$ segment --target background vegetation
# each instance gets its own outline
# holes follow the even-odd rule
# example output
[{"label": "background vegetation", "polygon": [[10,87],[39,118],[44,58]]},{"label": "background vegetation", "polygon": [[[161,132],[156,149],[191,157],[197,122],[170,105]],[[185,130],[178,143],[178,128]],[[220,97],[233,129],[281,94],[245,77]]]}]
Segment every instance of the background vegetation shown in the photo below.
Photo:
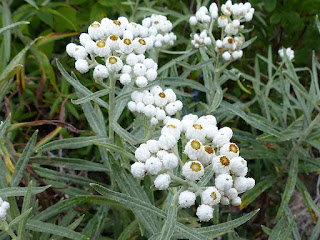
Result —
[{"label": "background vegetation", "polygon": [[[86,31],[89,24],[104,17],[116,18],[122,14],[137,22],[153,13],[162,12],[174,23],[174,31],[178,38],[172,51],[182,51],[190,47],[190,30],[187,20],[196,9],[197,1],[139,1],[135,2],[111,0],[71,0],[67,1],[33,0],[1,0],[0,58],[0,118],[4,123],[0,128],[0,197],[7,198],[11,205],[9,221],[13,229],[27,239],[57,239],[65,237],[75,239],[136,239],[145,239],[150,236],[125,203],[117,201],[118,194],[107,200],[102,197],[90,195],[93,191],[88,183],[97,183],[132,196],[139,185],[124,168],[119,168],[110,156],[107,164],[102,150],[88,142],[90,136],[94,141],[97,135],[77,99],[75,83],[66,74],[62,75],[57,66],[57,58],[69,74],[73,70],[82,84],[93,92],[101,89],[92,79],[90,74],[80,75],[73,68],[75,61],[66,55],[65,47],[68,42],[76,42],[80,33]],[[221,88],[224,95],[220,105],[207,109],[196,101],[206,102],[204,90],[200,87],[196,92],[181,81],[176,83],[181,98],[188,107],[185,112],[209,112],[216,116],[219,123],[232,127],[235,133],[234,138],[241,148],[241,155],[249,161],[249,175],[256,179],[256,187],[243,196],[243,202],[240,208],[220,208],[213,221],[214,225],[236,218],[257,209],[261,209],[247,224],[233,231],[229,230],[247,221],[253,214],[218,230],[211,228],[207,236],[218,236],[224,233],[222,239],[319,239],[320,227],[319,191],[320,149],[320,93],[318,80],[320,36],[315,15],[320,13],[320,0],[264,0],[252,0],[251,3],[256,10],[252,23],[253,29],[246,35],[246,39],[258,37],[245,51],[244,57],[221,75]],[[179,77],[189,69],[193,70],[185,76],[203,85],[207,66],[199,66],[189,57],[179,60],[171,60],[180,56],[161,53],[159,67],[171,61],[171,65],[164,71],[168,77]],[[161,209],[165,209],[165,193],[150,189],[151,184],[147,178],[144,182],[144,189],[150,201]],[[294,65],[287,60],[282,61],[276,52],[283,46],[295,49]],[[132,124],[133,115],[125,109],[118,122],[125,128]],[[89,105],[98,117],[107,115],[107,111],[95,104]],[[195,227],[200,225],[187,214],[179,216],[181,221],[187,221],[189,225]],[[132,185],[132,192],[124,190],[123,179]],[[0,239],[9,239],[7,233],[1,231]],[[119,136],[116,140],[119,146],[123,145]],[[99,123],[107,121],[101,117]]]}]

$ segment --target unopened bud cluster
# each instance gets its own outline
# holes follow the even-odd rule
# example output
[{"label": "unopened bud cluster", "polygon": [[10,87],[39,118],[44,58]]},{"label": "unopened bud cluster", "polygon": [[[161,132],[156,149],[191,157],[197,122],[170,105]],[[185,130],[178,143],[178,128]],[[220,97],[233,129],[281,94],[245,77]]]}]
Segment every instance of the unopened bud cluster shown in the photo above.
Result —
[{"label": "unopened bud cluster", "polygon": [[[209,10],[204,6],[200,7],[195,16],[191,16],[189,20],[190,25],[195,26],[202,32],[199,34],[195,33],[192,41],[191,42],[194,47],[197,48],[210,45],[214,42],[214,47],[217,54],[220,54],[225,61],[234,60],[241,58],[243,54],[242,47],[245,40],[241,33],[244,28],[243,23],[251,21],[254,13],[254,9],[249,2],[245,3],[233,4],[231,0],[229,0],[224,4],[222,4],[220,11],[220,17],[218,7],[216,3],[212,3],[209,8]],[[213,35],[208,33],[208,31],[212,31],[214,25],[217,25],[221,30],[221,34],[219,34],[220,39],[214,39]]]},{"label": "unopened bud cluster", "polygon": [[282,48],[278,50],[278,53],[281,58],[284,58],[284,52],[285,50],[287,57],[288,55],[288,58],[290,61],[294,59],[294,51],[290,48],[288,48],[284,49]]},{"label": "unopened bud cluster", "polygon": [[177,99],[176,95],[172,89],[167,89],[163,90],[160,86],[155,86],[150,90],[144,90],[143,92],[135,91],[131,94],[132,101],[128,102],[128,107],[131,112],[136,112],[144,115],[149,118],[152,125],[157,125],[159,122],[163,122],[168,116],[172,116],[182,109],[183,105],[181,101]]},{"label": "unopened bud cluster", "polygon": [[7,212],[10,207],[10,204],[8,202],[4,201],[3,200],[0,196],[0,220],[2,219],[6,219]]},{"label": "unopened bud cluster", "polygon": [[118,78],[122,85],[128,85],[133,79],[138,87],[145,87],[150,81],[154,81],[157,76],[157,64],[150,58],[145,57],[146,52],[154,47],[158,48],[172,45],[177,37],[171,32],[172,28],[172,24],[165,16],[159,15],[154,15],[144,19],[142,25],[133,22],[129,22],[126,17],[120,17],[116,20],[112,20],[108,18],[103,18],[100,22],[94,21],[88,28],[88,32],[80,35],[79,39],[80,45],[74,43],[70,43],[66,46],[66,50],[69,56],[75,58],[75,68],[81,73],[87,73],[92,67],[94,78],[102,80],[108,78],[110,74],[119,74]]},{"label": "unopened bud cluster", "polygon": [[[174,118],[168,118],[164,120],[165,126],[162,128],[160,137],[156,140],[150,140],[138,147],[135,152],[135,156],[138,161],[131,165],[131,173],[137,178],[142,178],[147,174],[156,176],[154,180],[154,187],[160,190],[164,190],[168,188],[171,182],[175,181],[188,189],[181,192],[178,198],[178,203],[180,207],[187,208],[195,205],[196,197],[200,195],[201,203],[198,207],[196,214],[200,221],[209,221],[213,216],[214,206],[219,204],[237,206],[241,204],[240,194],[253,188],[255,184],[254,179],[245,177],[248,171],[246,160],[239,156],[239,150],[238,146],[230,141],[233,134],[232,130],[228,127],[218,128],[216,118],[211,115],[203,116],[199,118],[195,115],[190,114],[183,117],[181,121]],[[214,186],[202,188],[197,185],[196,181],[200,180],[204,175],[206,171],[214,171]],[[179,139],[184,144],[183,149],[183,156],[180,157],[177,151],[177,146]],[[179,176],[173,176],[173,170],[179,166],[180,161]],[[182,162],[183,157],[187,157],[186,162]]]}]

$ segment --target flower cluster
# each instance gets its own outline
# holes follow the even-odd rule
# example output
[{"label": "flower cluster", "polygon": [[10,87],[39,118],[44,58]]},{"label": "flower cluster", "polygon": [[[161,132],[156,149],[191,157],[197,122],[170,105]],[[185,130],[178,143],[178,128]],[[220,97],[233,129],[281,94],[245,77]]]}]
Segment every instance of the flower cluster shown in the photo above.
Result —
[{"label": "flower cluster", "polygon": [[0,199],[0,220],[3,219],[7,218],[6,217],[7,211],[10,207],[10,204],[7,202],[2,200],[1,196]]},{"label": "flower cluster", "polygon": [[82,33],[79,38],[80,46],[74,43],[70,43],[66,46],[66,50],[69,56],[75,58],[75,68],[81,73],[86,73],[93,67],[93,78],[102,80],[109,77],[110,74],[119,74],[121,84],[126,85],[135,79],[135,84],[139,87],[145,87],[149,81],[155,80],[157,76],[157,64],[150,58],[145,57],[146,51],[154,47],[160,47],[166,45],[172,45],[177,37],[171,32],[172,28],[172,24],[165,16],[159,15],[153,15],[144,19],[142,25],[133,22],[129,22],[126,17],[120,17],[116,20],[112,20],[108,18],[103,18],[100,22],[94,21],[88,28],[88,33]]},{"label": "flower cluster", "polygon": [[288,58],[290,61],[294,59],[294,51],[290,48],[288,48],[284,49],[282,48],[278,50],[278,53],[281,58],[284,58],[284,52],[285,50],[287,57],[288,55]]},{"label": "flower cluster", "polygon": [[[232,130],[228,127],[218,128],[216,118],[211,115],[203,116],[199,118],[195,115],[190,114],[183,117],[181,121],[174,118],[168,118],[164,120],[165,125],[161,131],[161,135],[158,140],[150,140],[138,147],[135,152],[135,156],[138,161],[131,165],[131,173],[137,178],[143,178],[146,174],[157,175],[154,181],[154,186],[161,191],[167,189],[172,181],[179,183],[188,189],[180,192],[178,199],[179,206],[183,208],[187,208],[195,205],[196,198],[199,194],[201,198],[201,205],[198,206],[196,214],[200,221],[209,221],[213,216],[213,207],[220,203],[224,205],[230,204],[237,206],[241,204],[240,194],[252,188],[255,184],[254,179],[245,177],[248,171],[246,160],[239,156],[239,147],[234,143],[230,142],[233,134]],[[195,182],[203,177],[206,171],[213,171],[215,186],[211,186],[203,188],[199,187]],[[181,143],[185,143],[183,153],[187,160],[184,164],[178,153],[177,143],[181,139]],[[172,170],[180,164],[181,168],[181,175],[183,178],[173,175]]]},{"label": "flower cluster", "polygon": [[[194,34],[194,38],[191,42],[194,47],[198,48],[201,46],[206,46],[211,45],[211,41],[214,43],[215,51],[220,54],[225,61],[234,60],[241,58],[244,52],[241,49],[245,40],[243,36],[239,33],[244,29],[244,25],[242,23],[248,22],[252,20],[254,12],[254,8],[252,8],[249,2],[245,3],[233,4],[231,0],[229,0],[224,4],[222,4],[221,9],[221,14],[219,17],[219,11],[216,3],[212,3],[209,8],[209,10],[204,6],[200,7],[194,16],[190,16],[189,23],[193,26],[195,26],[206,29],[199,34]],[[212,39],[208,40],[207,33],[209,33],[205,31],[211,31],[213,26],[216,21],[218,26],[221,30],[221,39],[214,39],[211,34]],[[201,38],[201,34],[204,36]]]},{"label": "flower cluster", "polygon": [[151,17],[144,18],[142,22],[142,26],[148,28],[149,35],[150,37],[154,42],[154,47],[159,48],[170,45],[173,45],[175,40],[177,39],[176,35],[172,32],[172,23],[165,17],[167,16],[153,14]]},{"label": "flower cluster", "polygon": [[151,119],[151,125],[157,125],[161,121],[165,120],[167,116],[172,116],[182,109],[183,105],[181,101],[177,99],[175,94],[172,89],[167,89],[163,90],[160,86],[155,86],[150,90],[146,90],[142,92],[134,91],[131,95],[132,102],[131,100],[128,104],[128,107],[131,112],[135,112],[143,114],[147,117]]}]

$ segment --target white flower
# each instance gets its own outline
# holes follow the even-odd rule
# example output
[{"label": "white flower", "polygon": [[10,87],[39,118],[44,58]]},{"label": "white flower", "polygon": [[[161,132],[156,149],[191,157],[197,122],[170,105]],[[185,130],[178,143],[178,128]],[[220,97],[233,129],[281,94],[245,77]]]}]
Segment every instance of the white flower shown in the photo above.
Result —
[{"label": "white flower", "polygon": [[150,119],[150,124],[153,125],[153,126],[158,124],[159,122],[157,118],[153,117]]},{"label": "white flower", "polygon": [[119,79],[120,83],[124,85],[128,85],[131,81],[131,77],[130,74],[124,73],[125,74],[121,74]]},{"label": "white flower", "polygon": [[133,40],[134,37],[132,32],[128,30],[125,30],[123,33],[122,39],[123,38],[124,39],[128,39]]},{"label": "white flower", "polygon": [[164,190],[168,188],[171,181],[170,175],[168,174],[162,174],[158,175],[156,179],[155,178],[154,183],[155,187],[159,190]]},{"label": "white flower", "polygon": [[94,49],[94,53],[100,57],[106,57],[110,55],[111,53],[110,47],[109,47],[105,41],[100,40],[96,42],[96,45]]},{"label": "white flower", "polygon": [[178,141],[180,137],[180,132],[181,132],[178,126],[173,124],[167,124],[162,128],[161,133],[162,135],[166,134],[174,136],[174,139],[175,137],[176,141]]},{"label": "white flower", "polygon": [[206,135],[205,129],[204,128],[201,124],[197,124],[197,121],[196,123],[186,129],[186,133],[185,134],[188,139],[196,139],[200,141],[203,141],[205,139]]},{"label": "white flower", "polygon": [[142,98],[143,103],[147,105],[152,104],[154,104],[154,97],[149,91],[145,91],[143,94],[143,100]]},{"label": "white flower", "polygon": [[182,192],[179,195],[179,200],[178,198],[179,206],[183,208],[188,208],[195,204],[196,196],[193,192],[187,190]]},{"label": "white flower", "polygon": [[106,39],[107,44],[112,51],[118,50],[119,48],[120,37],[116,35],[110,35],[107,39],[107,41]]},{"label": "white flower", "polygon": [[160,93],[163,92],[162,88],[160,86],[156,85],[157,86],[152,87],[150,91],[151,94],[155,95]]},{"label": "white flower", "polygon": [[92,39],[96,40],[101,39],[103,39],[105,37],[106,33],[106,28],[105,28],[98,22],[96,21],[94,22],[90,25],[88,29],[88,33]]},{"label": "white flower", "polygon": [[195,160],[199,159],[202,155],[204,150],[201,142],[195,139],[191,139],[185,146],[184,152],[190,159]]},{"label": "white flower", "polygon": [[164,156],[165,156],[170,153],[168,153],[168,152],[164,150],[161,150],[156,153],[156,154],[159,159],[163,160]]},{"label": "white flower", "polygon": [[222,15],[218,18],[218,27],[223,28],[227,26],[228,22],[228,18],[226,16]]},{"label": "white flower", "polygon": [[241,198],[240,197],[236,197],[236,198],[231,199],[231,204],[234,206],[239,206],[241,203]]},{"label": "white flower", "polygon": [[136,107],[136,111],[139,113],[143,113],[145,106],[146,105],[142,102],[138,102]]},{"label": "white flower", "polygon": [[231,159],[231,164],[230,162],[231,167],[230,169],[235,175],[244,177],[247,173],[248,170],[247,165],[247,161],[245,160],[241,157],[235,157]]},{"label": "white flower", "polygon": [[130,74],[132,70],[131,66],[127,65],[124,65],[121,70],[122,73]]},{"label": "white flower", "polygon": [[159,107],[163,107],[167,104],[168,100],[168,99],[165,93],[164,92],[160,92],[160,93],[154,95],[155,99],[155,105]]},{"label": "white flower", "polygon": [[214,1],[209,7],[209,11],[211,15],[212,18],[215,19],[218,17],[218,8],[216,3]]},{"label": "white flower", "polygon": [[226,196],[222,196],[220,202],[222,205],[229,205],[230,203],[229,197],[228,199]]},{"label": "white flower", "polygon": [[203,191],[201,195],[201,199],[203,204],[206,204],[211,206],[216,205],[220,202],[221,196],[221,195],[217,188],[213,187],[209,187],[204,191]]},{"label": "white flower", "polygon": [[146,105],[144,109],[143,108],[143,113],[149,118],[151,118],[155,116],[156,114],[156,108],[152,105]]},{"label": "white flower", "polygon": [[224,127],[219,129],[219,133],[226,136],[230,139],[232,138],[233,134],[233,132],[231,128],[227,127]]},{"label": "white flower", "polygon": [[182,119],[181,122],[182,126],[182,130],[184,133],[187,129],[188,128],[192,126],[198,119],[198,116],[191,114],[187,114],[189,115],[185,115]]},{"label": "white flower", "polygon": [[10,207],[10,204],[7,202],[2,200],[1,196],[0,199],[0,220],[3,219],[7,218],[6,217],[7,211]]},{"label": "white flower", "polygon": [[146,144],[142,144],[136,149],[135,153],[135,157],[138,161],[143,162],[144,162],[148,159],[149,159],[151,155],[149,150],[148,149]]},{"label": "white flower", "polygon": [[91,40],[87,42],[85,46],[85,49],[88,54],[94,54],[94,53],[96,46],[96,42],[95,42]]},{"label": "white flower", "polygon": [[218,132],[218,128],[214,125],[208,125],[204,127],[205,134],[207,139],[213,140],[215,136],[216,136]]},{"label": "white flower", "polygon": [[255,180],[253,178],[237,177],[234,181],[234,188],[239,192],[237,193],[242,193],[247,191],[253,188],[255,184]]},{"label": "white flower", "polygon": [[134,65],[133,70],[134,74],[137,76],[142,76],[146,74],[146,70],[147,70],[145,65],[141,63],[138,63]]},{"label": "white flower", "polygon": [[[166,155],[165,153],[163,157],[162,155],[162,162],[165,168],[165,169],[170,170],[176,168],[178,164],[178,158],[175,154],[171,153],[167,153]],[[156,155],[160,158],[158,155],[158,154]]]},{"label": "white flower", "polygon": [[187,161],[182,168],[182,175],[186,177],[185,178],[191,181],[199,180],[204,174],[204,168],[202,164],[198,161]]},{"label": "white flower", "polygon": [[157,70],[153,69],[149,69],[146,71],[146,75],[145,75],[149,82],[150,81],[154,81],[157,77]]},{"label": "white flower", "polygon": [[212,169],[215,173],[219,174],[224,173],[229,173],[230,169],[230,160],[227,156],[223,155],[221,155],[213,158],[212,163]]},{"label": "white flower", "polygon": [[183,105],[181,101],[177,100],[179,101],[169,103],[166,107],[165,109],[168,114],[169,115],[171,116],[175,114],[179,111],[181,110]]},{"label": "white flower", "polygon": [[94,68],[93,75],[93,77],[96,78],[100,78],[105,79],[103,78],[108,78],[109,74],[107,67],[103,65],[99,64]]},{"label": "white flower", "polygon": [[134,49],[134,47],[133,43],[131,39],[126,38],[126,39],[121,40],[119,43],[119,47],[122,53],[127,54],[131,53]]},{"label": "white flower", "polygon": [[157,140],[149,140],[146,142],[146,146],[151,153],[157,153],[159,150],[159,144]]},{"label": "white flower", "polygon": [[177,141],[174,136],[173,136],[169,134],[164,134],[162,135],[161,135],[158,141],[159,141],[159,145],[161,149],[168,150],[174,147],[177,143]]},{"label": "white flower", "polygon": [[231,54],[227,51],[223,53],[222,56],[225,61],[229,61],[231,58]]},{"label": "white flower", "polygon": [[245,20],[248,22],[252,20],[253,16],[253,13],[249,12],[245,15]]},{"label": "white flower", "polygon": [[230,0],[229,0],[224,4],[222,4],[221,9],[222,13],[227,16],[230,16],[231,15],[231,11],[230,9],[232,5],[232,1]]},{"label": "white flower", "polygon": [[141,88],[146,86],[148,85],[148,81],[144,76],[140,76],[136,78],[136,85]]},{"label": "white flower", "polygon": [[202,156],[197,159],[202,163],[202,164],[207,165],[211,164],[212,162],[213,157],[215,157],[215,153],[214,149],[210,146],[204,146],[204,151],[202,152]]},{"label": "white flower", "polygon": [[80,59],[84,59],[86,58],[88,54],[85,48],[86,47],[75,45],[77,46],[74,46],[73,56],[76,60]]},{"label": "white flower", "polygon": [[201,18],[201,22],[204,23],[210,23],[211,19],[212,18],[208,15],[205,15]]},{"label": "white flower", "polygon": [[75,63],[75,68],[81,73],[85,73],[89,71],[89,65],[87,61],[83,59],[78,59]]},{"label": "white flower", "polygon": [[142,102],[143,98],[143,96],[144,96],[142,92],[137,91],[133,91],[131,95],[131,99],[137,103]]},{"label": "white flower", "polygon": [[126,58],[126,63],[131,66],[133,66],[138,63],[138,59],[137,55],[133,54],[135,53],[130,53]]},{"label": "white flower", "polygon": [[162,163],[159,158],[155,157],[151,157],[146,160],[145,165],[147,172],[151,174],[152,175],[156,175],[161,171],[162,167]]},{"label": "white flower", "polygon": [[284,49],[286,53],[286,54],[288,57],[288,58],[290,61],[294,59],[294,52],[291,48],[283,49],[283,48],[279,50],[278,53],[282,59],[283,57],[284,59]]},{"label": "white flower", "polygon": [[224,48],[234,50],[236,48],[236,44],[233,37],[228,37],[230,36],[226,37],[223,39],[223,44]]},{"label": "white flower", "polygon": [[141,162],[135,162],[135,163],[131,165],[131,171],[132,175],[136,178],[144,178],[144,177],[146,173],[145,164]]},{"label": "white flower", "polygon": [[213,217],[213,208],[211,206],[204,204],[198,206],[196,214],[201,222],[204,221],[206,222],[212,219]]},{"label": "white flower", "polygon": [[155,116],[157,120],[162,121],[166,118],[166,114],[164,110],[158,107],[156,109],[156,116]]},{"label": "white flower", "polygon": [[240,59],[243,55],[243,51],[241,50],[237,51],[234,51],[232,54],[232,58],[236,60],[236,59]]},{"label": "white flower", "polygon": [[229,23],[225,28],[225,33],[227,33],[229,35],[236,35],[238,33],[238,29],[240,28],[236,27],[233,27],[235,26],[231,23]]},{"label": "white flower", "polygon": [[119,57],[113,56],[112,56],[108,58],[106,62],[106,65],[110,73],[111,72],[117,72],[121,70],[123,66],[123,62],[122,61]]},{"label": "white flower", "polygon": [[215,179],[215,185],[217,189],[223,192],[229,190],[233,185],[233,180],[231,176],[232,175],[226,174],[219,174]]},{"label": "white flower", "polygon": [[140,54],[144,54],[146,52],[147,48],[147,42],[142,38],[138,38],[140,39],[135,39],[133,43],[134,45],[134,49],[136,53]]},{"label": "white flower", "polygon": [[189,22],[191,26],[195,26],[198,22],[196,17],[195,16],[191,16],[189,20]]},{"label": "white flower", "polygon": [[68,45],[67,43],[66,50],[67,54],[71,57],[74,57],[74,54],[75,48],[77,45],[73,43],[69,43]]},{"label": "white flower", "polygon": [[133,101],[129,101],[127,107],[128,105],[128,107],[131,112],[135,112],[136,110],[136,106],[137,104]]},{"label": "white flower", "polygon": [[85,46],[87,42],[92,40],[90,36],[88,36],[90,35],[86,33],[82,33],[82,35],[81,33],[79,37],[80,43],[81,45],[85,47]]},{"label": "white flower", "polygon": [[238,157],[239,155],[239,149],[237,145],[233,143],[226,143],[228,144],[224,144],[220,149],[220,154],[223,155],[227,156],[230,160],[231,159],[235,157]]}]

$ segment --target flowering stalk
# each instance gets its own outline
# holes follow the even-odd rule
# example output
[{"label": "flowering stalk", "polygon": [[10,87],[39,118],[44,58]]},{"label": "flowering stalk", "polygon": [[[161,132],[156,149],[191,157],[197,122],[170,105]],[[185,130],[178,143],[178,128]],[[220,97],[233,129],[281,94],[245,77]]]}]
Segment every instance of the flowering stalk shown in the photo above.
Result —
[{"label": "flowering stalk", "polygon": [[115,111],[115,88],[116,80],[115,75],[113,72],[109,77],[110,92],[109,95],[109,109],[108,113],[109,121],[109,143],[112,144],[114,143],[114,132],[113,128]]}]

